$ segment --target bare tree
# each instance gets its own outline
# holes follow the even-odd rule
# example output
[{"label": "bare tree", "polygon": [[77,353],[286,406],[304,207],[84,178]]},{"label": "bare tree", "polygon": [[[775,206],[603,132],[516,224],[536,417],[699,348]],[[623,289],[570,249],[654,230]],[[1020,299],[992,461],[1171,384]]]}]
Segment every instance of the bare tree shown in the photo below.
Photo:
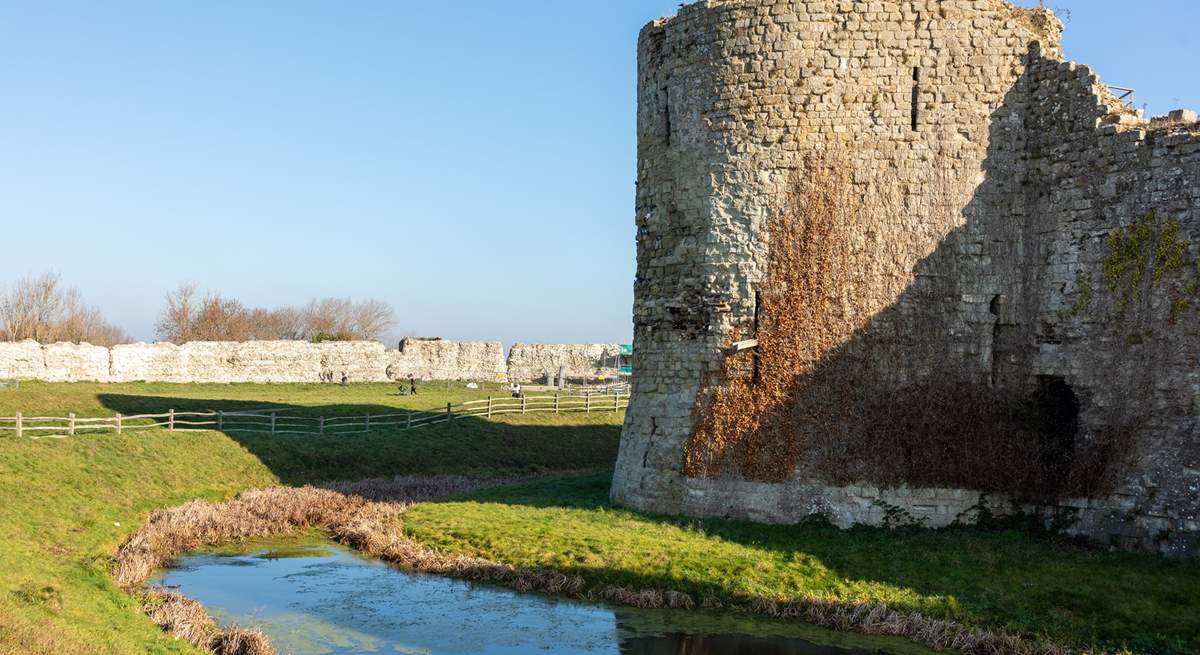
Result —
[{"label": "bare tree", "polygon": [[348,339],[379,340],[395,323],[395,313],[391,306],[381,301],[371,300],[356,302],[348,298],[325,298],[310,302],[304,313],[306,331],[308,338],[313,340],[328,339]]},{"label": "bare tree", "polygon": [[348,298],[327,298],[310,301],[303,309],[287,306],[274,309],[248,308],[238,301],[210,293],[197,302],[196,286],[188,284],[167,295],[167,304],[158,322],[158,338],[177,343],[193,340],[260,340],[273,339],[321,341],[325,340],[380,339],[395,323],[395,312],[389,304],[374,300],[355,302]]},{"label": "bare tree", "polygon": [[0,337],[10,341],[32,339],[44,343],[59,341],[86,342],[98,345],[111,345],[128,341],[128,335],[121,329],[105,321],[99,310],[84,303],[78,289],[61,286],[57,273],[46,273],[38,276],[27,276],[14,283],[0,298]]},{"label": "bare tree", "polygon": [[184,283],[166,295],[166,305],[156,324],[156,333],[159,339],[175,343],[181,343],[191,338],[192,323],[194,319],[197,288],[194,283]]},{"label": "bare tree", "polygon": [[381,340],[385,333],[395,325],[396,321],[395,312],[391,305],[377,300],[366,300],[354,304],[352,315],[353,327],[353,332],[358,339],[371,340]]}]

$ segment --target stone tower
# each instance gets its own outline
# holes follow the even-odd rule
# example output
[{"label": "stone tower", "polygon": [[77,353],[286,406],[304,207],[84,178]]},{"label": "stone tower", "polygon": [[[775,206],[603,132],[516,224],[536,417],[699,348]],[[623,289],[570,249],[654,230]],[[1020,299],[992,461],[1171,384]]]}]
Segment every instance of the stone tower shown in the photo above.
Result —
[{"label": "stone tower", "polygon": [[[1148,121],[1123,103],[1086,67],[1062,61],[1061,24],[1047,9],[1018,9],[1004,0],[703,0],[644,27],[639,39],[637,236],[638,262],[634,304],[636,377],[612,488],[614,501],[642,510],[787,523],[819,513],[840,525],[883,523],[898,516],[933,527],[971,518],[978,507],[1054,515],[1074,534],[1181,555],[1200,553],[1200,267],[1200,125],[1190,111]],[[849,327],[813,358],[819,371],[797,386],[811,392],[840,375],[868,383],[878,407],[895,397],[923,399],[944,381],[1050,409],[1057,422],[1055,446],[1031,442],[1041,458],[1068,461],[1110,434],[1121,447],[1101,462],[1110,479],[1073,496],[1027,498],[976,482],[969,467],[944,474],[892,441],[880,440],[877,450],[908,462],[908,474],[879,475],[851,454],[833,468],[797,436],[783,474],[759,475],[750,467],[728,464],[697,472],[686,465],[707,402],[728,380],[731,341],[778,336],[758,332],[759,292],[771,269],[770,223],[818,160],[839,162],[841,195],[862,205],[845,237],[855,258],[822,311]],[[854,437],[872,418],[842,413],[827,427]],[[810,397],[797,395],[786,410],[802,424]],[[948,452],[972,453],[969,429]],[[920,433],[902,436],[919,453],[925,441]]]}]

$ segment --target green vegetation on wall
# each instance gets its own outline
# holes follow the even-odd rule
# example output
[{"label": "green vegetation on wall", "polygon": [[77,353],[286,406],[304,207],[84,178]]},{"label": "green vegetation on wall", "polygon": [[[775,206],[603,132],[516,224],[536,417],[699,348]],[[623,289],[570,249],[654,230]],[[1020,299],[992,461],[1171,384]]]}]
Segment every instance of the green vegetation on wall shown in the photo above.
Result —
[{"label": "green vegetation on wall", "polygon": [[[1189,243],[1179,237],[1181,223],[1172,218],[1159,225],[1155,211],[1151,210],[1141,219],[1128,228],[1117,228],[1110,233],[1106,240],[1107,253],[1103,266],[1103,283],[1106,290],[1115,295],[1114,314],[1120,318],[1132,302],[1138,299],[1148,277],[1152,285],[1159,285],[1185,272]],[[1181,287],[1182,293],[1175,293],[1170,306],[1170,322],[1175,323],[1191,304],[1190,298],[1200,294],[1200,279],[1192,278]],[[1087,286],[1080,284],[1085,274],[1081,272],[1077,278],[1078,296],[1070,314],[1075,315],[1086,310],[1090,303],[1091,293],[1090,282]],[[1200,261],[1197,261],[1197,274],[1200,274]]]}]

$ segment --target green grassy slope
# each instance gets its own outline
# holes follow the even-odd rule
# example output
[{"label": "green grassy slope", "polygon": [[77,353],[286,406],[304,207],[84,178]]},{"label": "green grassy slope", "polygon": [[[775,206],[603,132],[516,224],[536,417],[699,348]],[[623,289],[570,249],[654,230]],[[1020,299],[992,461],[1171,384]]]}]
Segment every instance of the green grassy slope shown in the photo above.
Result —
[{"label": "green grassy slope", "polygon": [[[107,577],[107,560],[124,537],[137,528],[150,509],[177,505],[195,498],[222,499],[250,487],[408,474],[458,473],[483,476],[611,466],[619,437],[620,413],[509,415],[491,422],[476,418],[412,431],[317,437],[249,437],[212,432],[176,433],[154,430],[38,441],[0,435],[0,636],[0,653],[183,653],[195,650],[162,634]],[[487,395],[487,391],[428,389],[416,398],[394,396],[394,387],[379,385],[120,385],[23,383],[18,390],[0,390],[0,415],[75,412],[81,416],[176,408],[228,408],[272,402],[328,414],[353,413],[370,406],[426,407]]]},{"label": "green grassy slope", "polygon": [[[416,539],[445,550],[476,554],[518,565],[551,567],[579,573],[591,581],[686,590],[701,599],[761,596],[784,599],[805,595],[880,601],[980,625],[1009,628],[1069,642],[1127,646],[1141,652],[1181,654],[1200,651],[1200,562],[1170,562],[1152,555],[1107,553],[1013,530],[954,529],[939,531],[838,530],[819,526],[764,526],[724,521],[691,521],[641,515],[607,505],[608,476],[592,474],[480,492],[468,502],[417,505],[405,518],[405,529]],[[616,452],[621,414],[508,415],[491,421],[470,418],[424,429],[337,436],[258,436],[150,431],[38,441],[0,438],[0,653],[191,653],[187,646],[163,636],[106,577],[107,558],[152,508],[176,505],[194,498],[224,498],[248,487],[427,473],[493,476],[611,467]],[[0,390],[0,414],[77,412],[80,416],[168,409],[229,409],[273,403],[313,414],[360,414],[373,407],[427,409],[500,390],[428,389],[416,398],[397,396],[391,385],[88,385],[29,383],[16,390]]]},{"label": "green grassy slope", "polygon": [[499,488],[473,494],[468,502],[417,505],[404,516],[405,530],[413,538],[440,549],[485,557],[523,566],[548,567],[580,574],[591,582],[685,590],[697,598],[734,599],[765,596],[779,601],[809,596],[877,602],[982,626],[1006,628],[1030,635],[1046,635],[1065,643],[1129,647],[1141,653],[1200,653],[1200,562],[1171,562],[1150,554],[1108,553],[1009,529],[888,530],[863,528],[845,531],[826,526],[770,526],[724,521],[694,521],[642,515],[608,506],[609,476],[591,475]]}]

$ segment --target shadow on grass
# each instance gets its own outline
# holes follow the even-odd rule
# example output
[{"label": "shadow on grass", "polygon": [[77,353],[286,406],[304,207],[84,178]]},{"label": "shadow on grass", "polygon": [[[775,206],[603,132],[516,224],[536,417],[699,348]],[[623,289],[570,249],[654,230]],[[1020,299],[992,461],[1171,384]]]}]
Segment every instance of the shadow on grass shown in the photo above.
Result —
[{"label": "shadow on grass", "polygon": [[[351,434],[297,435],[247,432],[231,429],[221,431],[257,457],[285,484],[293,485],[355,480],[411,474],[444,474],[498,478],[566,471],[611,469],[614,464],[620,435],[620,425],[604,421],[604,414],[577,415],[549,425],[544,415],[530,415],[528,420],[512,419],[498,421],[469,417],[447,423],[404,430],[392,427]],[[270,408],[294,416],[359,416],[403,413],[394,406],[371,404],[334,404],[310,406],[242,400],[200,399],[101,393],[99,400],[106,408],[127,415],[175,411],[239,411]]]},{"label": "shadow on grass", "polygon": [[[1061,639],[1068,635],[1079,642],[1129,646],[1134,652],[1193,653],[1200,644],[1200,562],[1170,560],[1151,553],[1112,552],[1011,521],[983,526],[957,526],[943,529],[855,527],[846,531],[827,524],[769,525],[718,519],[706,520],[647,514],[613,507],[608,500],[611,477],[604,473],[548,479],[478,491],[465,496],[466,500],[543,509],[558,508],[622,513],[650,525],[679,527],[714,540],[752,548],[779,562],[814,561],[840,579],[884,584],[914,591],[929,600],[929,605],[909,609],[959,618],[983,619],[1029,633],[1047,632]],[[680,583],[668,575],[653,582],[667,588]]]}]

